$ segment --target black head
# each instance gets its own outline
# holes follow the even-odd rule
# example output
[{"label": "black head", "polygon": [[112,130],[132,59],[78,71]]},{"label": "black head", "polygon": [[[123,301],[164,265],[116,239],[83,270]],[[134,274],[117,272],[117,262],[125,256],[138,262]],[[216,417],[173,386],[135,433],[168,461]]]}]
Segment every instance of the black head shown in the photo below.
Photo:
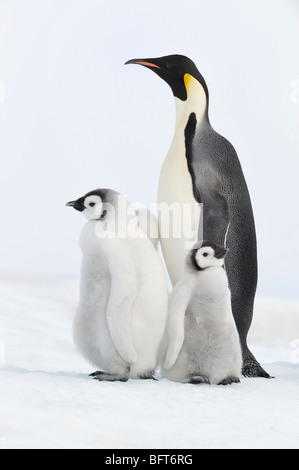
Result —
[{"label": "black head", "polygon": [[170,86],[175,97],[179,98],[184,102],[187,98],[187,92],[184,78],[186,74],[190,75],[199,81],[205,91],[208,100],[208,89],[204,79],[200,73],[192,60],[185,56],[181,55],[170,55],[158,58],[140,59],[133,59],[126,62],[126,64],[139,64],[152,70]]},{"label": "black head", "polygon": [[211,266],[222,266],[224,263],[224,259],[229,249],[222,246],[206,240],[205,240],[194,245],[189,254],[191,263],[196,270],[201,270]]},{"label": "black head", "polygon": [[85,200],[85,196],[84,196],[82,197],[81,197],[76,200],[70,201],[66,203],[66,205],[72,207],[77,210],[81,212],[85,209],[84,202]]},{"label": "black head", "polygon": [[93,219],[100,220],[104,216],[106,212],[103,208],[103,204],[106,203],[108,198],[111,191],[106,189],[97,189],[87,193],[83,196],[73,201],[68,202],[66,205],[72,207],[78,211],[82,212],[85,211],[84,213],[88,219]]}]

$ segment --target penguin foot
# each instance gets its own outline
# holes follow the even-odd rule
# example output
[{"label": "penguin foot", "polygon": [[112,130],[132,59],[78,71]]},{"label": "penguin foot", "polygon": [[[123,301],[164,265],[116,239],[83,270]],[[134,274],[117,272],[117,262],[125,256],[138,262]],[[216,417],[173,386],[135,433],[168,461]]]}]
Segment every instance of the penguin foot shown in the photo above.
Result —
[{"label": "penguin foot", "polygon": [[151,379],[155,381],[157,381],[159,380],[152,375],[151,376],[143,375],[141,376],[139,376],[139,380],[140,379],[144,380]]},{"label": "penguin foot", "polygon": [[94,380],[104,381],[108,381],[112,382],[117,381],[125,382],[129,379],[128,375],[124,376],[118,374],[114,374],[106,373],[102,371],[96,371],[93,373],[89,374],[89,376],[92,376]]},{"label": "penguin foot", "polygon": [[95,377],[96,376],[105,373],[102,371],[96,371],[88,375],[91,377]]},{"label": "penguin foot", "polygon": [[210,382],[207,377],[203,376],[198,375],[191,377],[191,378],[189,382],[191,384],[196,384],[194,385],[201,384],[210,384]]},{"label": "penguin foot", "polygon": [[237,377],[227,377],[227,378],[218,383],[218,385],[231,385],[233,383],[240,383],[240,379]]},{"label": "penguin foot", "polygon": [[138,378],[141,379],[145,380],[150,379],[157,381],[158,379],[155,378],[153,374],[154,374],[154,371],[152,370],[148,372],[140,375],[139,374]]},{"label": "penguin foot", "polygon": [[255,358],[252,353],[248,350],[244,356],[243,359],[242,375],[245,377],[253,377],[272,378],[262,367]]}]

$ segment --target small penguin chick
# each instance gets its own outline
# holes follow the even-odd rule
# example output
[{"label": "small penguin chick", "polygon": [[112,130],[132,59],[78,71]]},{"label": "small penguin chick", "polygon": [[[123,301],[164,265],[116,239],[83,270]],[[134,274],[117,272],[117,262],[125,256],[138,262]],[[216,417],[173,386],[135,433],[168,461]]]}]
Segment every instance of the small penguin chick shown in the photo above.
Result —
[{"label": "small penguin chick", "polygon": [[195,269],[200,270],[205,269],[212,266],[224,266],[224,259],[229,249],[211,242],[204,240],[203,242],[199,242],[193,246],[189,254],[192,264]]},{"label": "small penguin chick", "polygon": [[167,323],[161,351],[161,372],[163,377],[179,382],[196,384],[205,383],[224,385],[239,382],[242,362],[240,342],[231,308],[231,297],[226,272],[224,268],[224,259],[227,252],[227,248],[205,240],[194,245],[187,256],[184,275],[174,288],[170,295]]}]

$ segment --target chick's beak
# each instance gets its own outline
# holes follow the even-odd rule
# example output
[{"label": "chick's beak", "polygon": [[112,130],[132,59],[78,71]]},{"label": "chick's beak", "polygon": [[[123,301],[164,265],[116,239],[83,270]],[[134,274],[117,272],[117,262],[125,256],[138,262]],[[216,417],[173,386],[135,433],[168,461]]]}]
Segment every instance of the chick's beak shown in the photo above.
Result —
[{"label": "chick's beak", "polygon": [[79,211],[82,211],[84,209],[81,204],[80,204],[76,201],[69,201],[70,202],[66,203],[66,206],[74,207],[73,208]]}]

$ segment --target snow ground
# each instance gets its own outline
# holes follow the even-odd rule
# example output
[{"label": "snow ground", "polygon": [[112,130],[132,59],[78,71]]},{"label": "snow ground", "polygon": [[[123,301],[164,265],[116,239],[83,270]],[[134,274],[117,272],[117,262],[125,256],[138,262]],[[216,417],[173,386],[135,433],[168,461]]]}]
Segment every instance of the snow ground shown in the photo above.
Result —
[{"label": "snow ground", "polygon": [[131,380],[126,383],[100,383],[87,376],[93,369],[78,354],[71,339],[71,325],[78,298],[78,280],[69,278],[25,277],[1,276],[0,281],[0,384],[0,448],[73,448],[135,449],[284,448],[299,448],[299,302],[257,299],[255,316],[250,337],[251,349],[271,375],[276,376],[273,380],[243,378],[240,384],[225,387],[203,385],[199,386],[178,384],[163,379],[159,381],[137,381]]}]

